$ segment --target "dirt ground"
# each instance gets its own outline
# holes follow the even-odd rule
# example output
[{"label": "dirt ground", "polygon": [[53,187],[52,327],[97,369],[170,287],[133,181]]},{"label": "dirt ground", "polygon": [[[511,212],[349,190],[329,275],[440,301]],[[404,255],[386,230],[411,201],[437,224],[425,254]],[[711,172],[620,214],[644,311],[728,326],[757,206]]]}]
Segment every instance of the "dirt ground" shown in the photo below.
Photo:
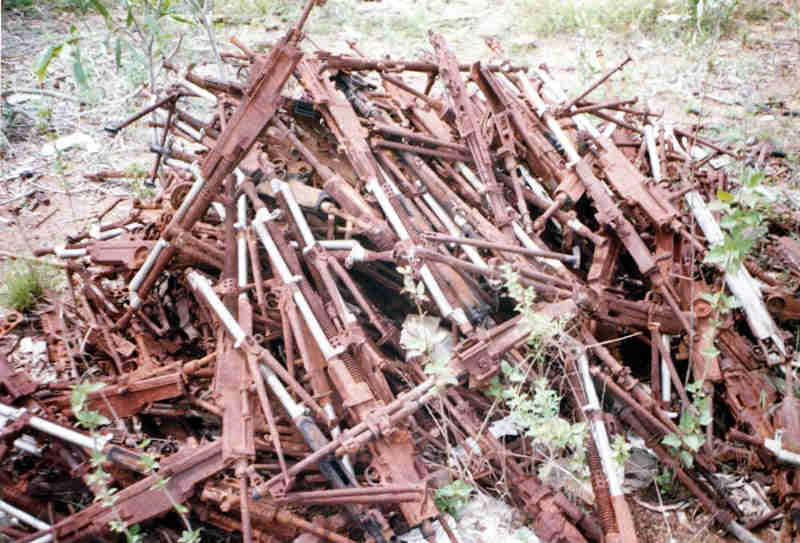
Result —
[{"label": "dirt ground", "polygon": [[[498,38],[515,62],[536,66],[545,64],[571,97],[630,54],[634,61],[594,93],[593,99],[638,97],[639,104],[675,123],[702,122],[708,136],[733,145],[768,140],[787,154],[787,163],[794,166],[782,180],[800,190],[800,9],[791,2],[767,2],[767,7],[790,15],[768,14],[761,20],[741,21],[737,30],[724,39],[701,40],[670,29],[678,24],[666,19],[657,34],[643,32],[634,25],[613,32],[592,29],[547,36],[516,31],[500,3],[489,11],[483,3],[464,0],[440,3],[345,2],[351,11],[339,12],[339,0],[332,0],[315,12],[307,30],[314,43],[306,43],[310,51],[317,47],[348,53],[347,40],[356,39],[360,49],[372,55],[412,56],[428,48],[424,30],[431,27],[443,32],[464,61],[491,57],[482,40],[490,35]],[[0,251],[27,254],[63,243],[65,235],[78,233],[88,227],[98,214],[118,198],[142,191],[142,177],[89,181],[83,176],[103,170],[119,170],[139,175],[150,170],[153,158],[143,142],[149,141],[149,130],[143,121],[112,138],[103,129],[146,105],[150,91],[132,83],[141,79],[117,67],[104,42],[108,34],[100,16],[84,17],[79,25],[91,79],[99,98],[82,105],[73,99],[79,95],[65,59],[56,61],[42,84],[31,71],[35,58],[46,46],[69,32],[78,15],[47,3],[23,10],[2,9],[2,91],[11,104],[4,104],[3,135],[7,141],[0,151]],[[677,541],[728,541],[714,533],[706,514],[693,515],[694,507],[663,512],[633,505],[642,543]],[[235,35],[248,44],[269,43],[279,35],[287,13],[276,8],[249,21],[245,13],[221,13],[216,29],[223,50],[235,50],[227,41]],[[47,157],[42,152],[44,145],[76,132],[87,134],[98,148],[73,148]],[[182,61],[208,58],[208,49],[195,29]],[[45,89],[68,95],[72,100],[34,94],[6,94],[24,88]],[[130,203],[126,199],[104,221],[127,215]],[[777,540],[778,521],[758,534],[766,540]],[[403,23],[396,33],[391,26],[396,20]]]},{"label": "dirt ground", "polygon": [[[742,23],[747,28],[719,41],[669,37],[669,21],[659,36],[645,35],[634,27],[621,32],[590,32],[542,37],[521,33],[509,35],[502,8],[487,13],[473,1],[445,2],[446,9],[427,19],[425,3],[415,5],[411,15],[404,2],[355,2],[352,27],[363,30],[368,21],[383,21],[366,35],[342,23],[335,0],[314,13],[307,32],[313,41],[306,46],[348,53],[347,40],[356,40],[360,49],[376,55],[411,56],[427,48],[425,29],[430,27],[442,30],[464,60],[490,57],[483,38],[495,35],[516,62],[533,66],[546,65],[568,94],[577,92],[627,56],[634,58],[623,71],[593,93],[592,98],[638,97],[639,104],[675,123],[702,121],[710,136],[732,144],[769,139],[797,165],[800,147],[797,136],[800,118],[800,94],[797,77],[800,66],[800,23],[797,15]],[[4,223],[0,249],[13,252],[51,246],[66,234],[81,231],[113,200],[141,187],[141,178],[88,182],[83,175],[103,170],[149,171],[153,159],[146,146],[148,128],[143,121],[112,138],[101,129],[122,119],[147,103],[149,90],[131,85],[123,70],[116,70],[112,56],[103,44],[107,32],[99,15],[85,19],[84,51],[97,52],[89,61],[90,77],[102,98],[88,106],[47,96],[16,94],[13,121],[3,128],[9,144],[2,152],[0,179],[0,216],[16,221],[16,226]],[[37,5],[34,10],[2,10],[2,91],[40,87],[75,96],[77,91],[66,61],[58,58],[41,86],[32,71],[33,59],[76,21],[76,13]],[[266,15],[263,24],[240,25],[241,17],[222,16],[216,28],[219,42],[230,50],[227,40],[235,35],[248,44],[266,44],[278,36],[285,14]],[[98,146],[96,152],[77,147],[52,156],[42,156],[43,145],[75,132],[87,133]],[[202,44],[186,51],[188,59],[203,58]],[[34,189],[46,197],[50,205],[34,205]],[[385,25],[400,19],[406,24],[393,34]],[[126,202],[108,218],[127,215]],[[788,181],[800,187],[800,174],[796,169]]]}]

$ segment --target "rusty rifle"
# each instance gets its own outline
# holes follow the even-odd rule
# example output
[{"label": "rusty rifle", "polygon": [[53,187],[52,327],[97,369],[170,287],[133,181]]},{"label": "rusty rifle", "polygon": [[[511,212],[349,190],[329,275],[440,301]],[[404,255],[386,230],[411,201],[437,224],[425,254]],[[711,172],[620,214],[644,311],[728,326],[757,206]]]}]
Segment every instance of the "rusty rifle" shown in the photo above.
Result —
[{"label": "rusty rifle", "polygon": [[175,228],[187,231],[204,215],[228,175],[232,173],[253,145],[278,108],[281,90],[302,57],[298,44],[301,34],[301,28],[316,0],[309,0],[297,25],[278,41],[267,57],[258,57],[254,62],[247,85],[246,96],[204,160],[202,166],[202,172],[184,201],[148,256],[144,264],[129,285],[130,297],[130,310],[117,322],[117,327],[123,327],[137,309],[177,250],[170,242]]}]

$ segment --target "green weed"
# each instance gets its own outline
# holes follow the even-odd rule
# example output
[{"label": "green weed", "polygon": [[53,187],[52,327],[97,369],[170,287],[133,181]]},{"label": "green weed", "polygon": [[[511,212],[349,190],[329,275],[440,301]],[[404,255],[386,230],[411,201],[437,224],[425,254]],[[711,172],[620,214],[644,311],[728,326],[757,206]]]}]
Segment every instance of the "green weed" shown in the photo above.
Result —
[{"label": "green weed", "polygon": [[0,305],[19,311],[25,311],[31,309],[40,300],[47,290],[55,287],[58,283],[57,277],[58,273],[56,269],[44,264],[37,264],[19,261],[12,261],[5,264],[2,275],[2,286],[0,286]]},{"label": "green weed", "polygon": [[124,171],[126,175],[131,178],[143,178],[148,176],[150,172],[149,172],[147,167],[141,163],[137,162],[131,162]]},{"label": "green weed", "polygon": [[674,496],[677,489],[675,483],[675,476],[670,470],[665,468],[660,474],[655,477],[655,482],[661,493],[667,496]]},{"label": "green weed", "polygon": [[686,388],[687,392],[692,398],[692,404],[690,408],[683,411],[680,418],[679,425],[681,436],[671,433],[666,435],[661,443],[669,447],[673,453],[677,453],[684,465],[690,469],[693,465],[693,456],[689,451],[680,449],[684,445],[695,454],[705,442],[705,433],[704,428],[711,424],[712,418],[710,407],[710,396],[702,389],[703,383],[701,379],[690,384]]},{"label": "green weed", "polygon": [[757,241],[767,233],[766,218],[765,212],[778,198],[774,190],[762,183],[765,177],[761,172],[749,171],[742,177],[740,189],[732,193],[721,190],[717,190],[717,199],[709,204],[710,210],[723,213],[720,224],[725,233],[723,242],[716,245],[707,253],[704,262],[710,264],[717,264],[729,271],[736,271],[754,247]]},{"label": "green weed", "polygon": [[524,435],[531,438],[534,445],[539,445],[544,448],[549,460],[544,462],[539,472],[540,477],[546,478],[549,471],[557,466],[556,460],[563,458],[571,475],[580,480],[585,480],[588,476],[588,471],[585,461],[584,441],[587,429],[585,423],[571,423],[559,415],[561,398],[549,385],[547,379],[540,377],[535,379],[531,387],[527,386],[528,376],[518,367],[502,361],[503,382],[495,378],[487,391],[488,395],[502,402],[509,410],[511,419]]},{"label": "green weed", "polygon": [[153,188],[147,185],[138,178],[131,181],[129,185],[130,192],[136,199],[141,200],[147,200],[152,198],[155,196],[155,192]]},{"label": "green weed", "polygon": [[459,518],[461,510],[466,505],[473,490],[473,487],[463,480],[459,479],[436,490],[434,497],[435,504],[442,513],[450,514],[455,518]]},{"label": "green weed", "polygon": [[739,4],[739,0],[687,0],[687,6],[689,11],[690,21],[700,35],[704,37],[717,37],[730,35],[735,28],[736,21],[734,16]]},{"label": "green weed", "polygon": [[[570,475],[579,480],[586,480],[589,472],[585,462],[584,440],[587,430],[586,423],[572,423],[560,416],[561,396],[550,387],[547,378],[534,373],[530,365],[526,368],[504,361],[500,363],[502,378],[494,378],[486,393],[505,406],[509,411],[512,421],[522,434],[530,438],[533,444],[541,447],[547,456],[539,471],[540,477],[547,478],[548,472],[565,465]],[[516,303],[515,309],[520,313],[521,319],[519,325],[529,330],[530,363],[545,359],[549,348],[557,345],[570,316],[557,319],[545,316],[535,310],[534,303],[536,295],[533,288],[522,286],[517,273],[506,264],[502,269],[504,285],[509,295]]]},{"label": "green weed", "polygon": [[[79,425],[89,430],[94,443],[94,449],[91,453],[90,466],[94,469],[86,475],[86,482],[94,493],[95,499],[105,507],[110,507],[115,518],[109,521],[109,527],[112,532],[124,535],[127,543],[142,543],[146,540],[137,525],[130,525],[121,518],[117,503],[118,498],[117,489],[110,485],[112,477],[103,467],[109,459],[103,452],[101,444],[106,438],[100,434],[100,428],[110,424],[111,420],[99,412],[88,409],[88,402],[90,395],[102,389],[104,384],[85,381],[74,386],[70,396],[71,407]],[[143,473],[154,477],[155,481],[151,489],[162,489],[176,512],[180,516],[185,527],[177,543],[197,543],[201,541],[200,529],[193,530],[187,516],[188,508],[175,500],[168,488],[169,477],[162,476],[158,472],[160,466],[156,456],[145,451],[150,444],[150,439],[145,439],[136,446],[142,451],[138,459]]]}]

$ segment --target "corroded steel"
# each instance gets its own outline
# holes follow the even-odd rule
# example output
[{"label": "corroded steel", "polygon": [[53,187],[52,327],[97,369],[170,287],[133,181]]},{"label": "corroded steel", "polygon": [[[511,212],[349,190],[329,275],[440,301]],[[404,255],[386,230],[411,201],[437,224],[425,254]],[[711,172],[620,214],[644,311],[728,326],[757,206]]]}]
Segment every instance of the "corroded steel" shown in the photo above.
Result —
[{"label": "corroded steel", "polygon": [[[442,36],[431,33],[435,58],[411,61],[354,56],[301,52],[302,27],[314,3],[309,1],[299,21],[263,56],[239,41],[232,58],[248,81],[210,78],[189,70],[155,107],[165,108],[153,171],[164,187],[154,199],[135,200],[126,219],[104,220],[117,201],[90,227],[34,254],[64,259],[68,290],[42,311],[7,314],[0,323],[0,394],[4,399],[0,444],[2,497],[27,510],[51,505],[54,540],[106,539],[111,519],[181,529],[170,509],[184,501],[195,519],[254,541],[389,541],[397,529],[415,528],[430,541],[439,512],[434,490],[468,469],[475,484],[500,491],[527,515],[528,526],[544,541],[636,541],[637,530],[612,463],[611,440],[634,432],[696,498],[717,524],[745,542],[753,541],[719,469],[730,461],[771,484],[770,508],[800,512],[800,425],[795,374],[784,351],[799,315],[800,247],[790,235],[797,214],[786,208],[771,222],[758,259],[747,257],[738,282],[704,258],[722,230],[705,202],[732,188],[728,175],[709,164],[723,149],[622,99],[592,100],[585,91],[570,101],[543,67],[524,73],[509,63],[496,39],[488,44],[503,64],[460,64]],[[540,471],[546,460],[541,435],[526,431],[515,402],[544,385],[565,398],[554,413],[590,424],[587,457],[596,508],[577,505]],[[92,450],[106,455],[109,483],[119,489],[114,507],[96,503],[74,513],[55,501],[62,491],[90,501],[91,468],[100,461]],[[95,410],[110,420],[95,438],[72,428],[85,420],[81,410]],[[188,90],[212,105],[199,114],[192,100],[177,102]],[[47,345],[46,358],[27,337],[40,327]],[[729,311],[724,281],[746,305]],[[144,473],[144,452],[159,462],[157,474]],[[14,529],[14,536],[30,541],[46,535]],[[714,422],[686,431],[694,419],[706,421],[706,405]],[[713,152],[695,161],[693,145]],[[75,393],[75,385],[88,379],[96,384]],[[759,164],[772,160],[761,146]]]}]

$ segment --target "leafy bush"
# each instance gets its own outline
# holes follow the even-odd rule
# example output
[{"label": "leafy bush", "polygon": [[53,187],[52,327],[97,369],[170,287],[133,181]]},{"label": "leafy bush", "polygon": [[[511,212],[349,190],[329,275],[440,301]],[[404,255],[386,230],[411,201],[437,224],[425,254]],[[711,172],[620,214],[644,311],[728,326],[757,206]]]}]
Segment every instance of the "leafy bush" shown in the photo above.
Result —
[{"label": "leafy bush", "polygon": [[585,459],[584,441],[587,430],[586,423],[571,423],[560,415],[561,398],[558,393],[550,388],[546,378],[535,378],[530,391],[522,390],[528,381],[528,377],[520,368],[503,361],[501,365],[503,376],[509,384],[501,384],[500,380],[495,377],[487,391],[488,395],[502,402],[509,410],[512,422],[525,436],[531,438],[533,443],[542,447],[549,460],[544,463],[540,469],[539,475],[545,479],[548,471],[556,467],[556,459],[564,459],[571,475],[580,480],[584,480],[588,475]]}]

